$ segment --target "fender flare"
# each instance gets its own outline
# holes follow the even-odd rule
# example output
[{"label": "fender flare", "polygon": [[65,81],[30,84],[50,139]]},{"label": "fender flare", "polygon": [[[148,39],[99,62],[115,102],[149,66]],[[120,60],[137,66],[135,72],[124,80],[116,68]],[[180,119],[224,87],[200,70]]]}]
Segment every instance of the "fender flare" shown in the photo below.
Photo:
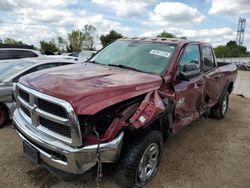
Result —
[{"label": "fender flare", "polygon": [[227,82],[226,83],[221,93],[217,103],[218,104],[222,99],[226,93],[227,91],[228,93],[228,89],[230,85],[231,83],[232,85],[232,91],[234,86],[233,80],[232,82],[231,80]]}]

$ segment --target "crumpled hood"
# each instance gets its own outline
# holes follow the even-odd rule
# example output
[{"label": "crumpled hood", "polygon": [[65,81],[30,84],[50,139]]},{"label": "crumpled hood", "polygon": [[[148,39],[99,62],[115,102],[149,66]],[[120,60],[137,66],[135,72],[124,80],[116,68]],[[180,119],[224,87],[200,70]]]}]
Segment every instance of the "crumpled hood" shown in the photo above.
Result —
[{"label": "crumpled hood", "polygon": [[83,114],[94,114],[107,107],[130,98],[158,89],[161,85],[162,80],[160,76],[154,75],[113,67],[89,63],[85,64],[69,65],[40,71],[23,77],[20,81],[20,83],[28,87],[41,92],[70,102],[78,115]]}]

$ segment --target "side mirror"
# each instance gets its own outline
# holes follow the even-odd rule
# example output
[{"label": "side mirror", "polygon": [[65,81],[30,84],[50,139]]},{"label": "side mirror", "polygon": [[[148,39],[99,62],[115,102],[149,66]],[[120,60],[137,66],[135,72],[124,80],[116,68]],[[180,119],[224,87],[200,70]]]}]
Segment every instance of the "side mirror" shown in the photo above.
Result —
[{"label": "side mirror", "polygon": [[179,71],[179,75],[176,77],[180,80],[185,80],[187,81],[191,79],[200,75],[200,68],[198,64],[190,62],[190,63],[184,65],[182,69],[182,70]]}]

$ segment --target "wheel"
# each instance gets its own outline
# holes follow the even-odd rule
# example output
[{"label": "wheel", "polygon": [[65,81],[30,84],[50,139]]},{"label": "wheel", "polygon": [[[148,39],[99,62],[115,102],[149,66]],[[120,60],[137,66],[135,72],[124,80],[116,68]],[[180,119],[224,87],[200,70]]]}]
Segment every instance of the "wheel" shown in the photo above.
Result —
[{"label": "wheel", "polygon": [[227,92],[222,99],[218,104],[211,108],[210,113],[211,111],[211,116],[218,119],[223,119],[225,116],[227,112],[228,108],[229,97],[229,93]]},{"label": "wheel", "polygon": [[135,187],[137,188],[141,187],[150,181],[157,173],[160,160],[162,147],[163,137],[162,133],[159,131],[153,131],[142,136],[138,136],[140,137],[137,141],[131,142],[127,145],[127,149],[123,150],[123,152],[118,165],[118,169],[115,178],[116,182],[122,187],[131,188]]},{"label": "wheel", "polygon": [[4,106],[0,106],[0,128],[2,128],[5,124],[7,120],[8,114],[8,113],[5,107]]}]

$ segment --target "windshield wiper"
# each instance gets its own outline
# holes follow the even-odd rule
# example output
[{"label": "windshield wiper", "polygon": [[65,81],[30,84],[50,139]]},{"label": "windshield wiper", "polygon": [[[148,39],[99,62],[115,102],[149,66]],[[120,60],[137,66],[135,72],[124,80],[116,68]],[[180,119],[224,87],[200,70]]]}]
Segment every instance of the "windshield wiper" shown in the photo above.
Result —
[{"label": "windshield wiper", "polygon": [[112,66],[116,67],[123,68],[136,71],[140,72],[144,72],[135,68],[124,65],[118,64],[108,64],[108,66]]},{"label": "windshield wiper", "polygon": [[102,64],[94,60],[89,60],[86,62],[97,64]]}]

